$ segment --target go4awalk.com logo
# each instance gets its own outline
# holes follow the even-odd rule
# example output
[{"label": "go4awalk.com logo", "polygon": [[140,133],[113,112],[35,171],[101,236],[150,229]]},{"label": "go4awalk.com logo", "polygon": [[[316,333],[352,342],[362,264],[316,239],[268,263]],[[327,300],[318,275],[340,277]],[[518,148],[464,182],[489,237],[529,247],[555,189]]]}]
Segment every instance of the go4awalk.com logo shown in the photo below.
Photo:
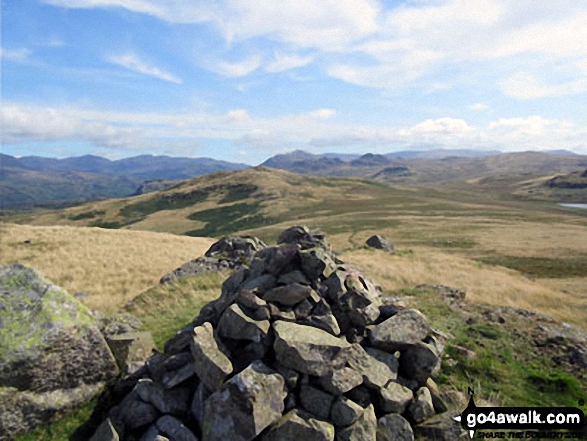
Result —
[{"label": "go4awalk.com logo", "polygon": [[580,409],[572,407],[477,407],[471,392],[468,406],[461,415],[454,418],[468,432],[471,439],[475,438],[494,439],[587,439],[587,421],[585,415]]}]

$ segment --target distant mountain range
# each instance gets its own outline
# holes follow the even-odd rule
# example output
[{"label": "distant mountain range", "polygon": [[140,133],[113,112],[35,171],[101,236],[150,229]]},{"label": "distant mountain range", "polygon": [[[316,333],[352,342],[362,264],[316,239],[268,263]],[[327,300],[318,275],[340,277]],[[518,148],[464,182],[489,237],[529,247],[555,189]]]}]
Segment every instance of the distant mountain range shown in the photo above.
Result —
[{"label": "distant mountain range", "polygon": [[[231,171],[248,168],[248,165],[205,158],[187,158],[163,156],[143,155],[112,161],[101,157],[90,155],[60,159],[35,156],[17,157],[0,154],[0,208],[22,208],[60,204],[72,204],[94,199],[122,197],[165,189],[184,180],[218,171]],[[587,157],[563,150],[546,152],[502,153],[498,151],[458,150],[447,150],[440,149],[425,151],[410,150],[383,154],[355,154],[327,153],[318,155],[299,150],[271,157],[261,165],[307,175],[369,178],[375,180],[425,185],[499,176],[518,176],[535,177],[572,172],[587,167]]]},{"label": "distant mountain range", "polygon": [[[60,159],[35,156],[15,157],[0,153],[0,208],[19,208],[75,201],[82,201],[99,198],[121,197],[144,192],[147,187],[160,189],[163,185],[145,185],[145,181],[176,181],[188,179],[217,171],[230,171],[250,167],[245,164],[234,163],[206,158],[190,158],[144,155],[112,161],[101,157],[90,155]],[[173,185],[173,182],[165,182],[163,186]]]}]

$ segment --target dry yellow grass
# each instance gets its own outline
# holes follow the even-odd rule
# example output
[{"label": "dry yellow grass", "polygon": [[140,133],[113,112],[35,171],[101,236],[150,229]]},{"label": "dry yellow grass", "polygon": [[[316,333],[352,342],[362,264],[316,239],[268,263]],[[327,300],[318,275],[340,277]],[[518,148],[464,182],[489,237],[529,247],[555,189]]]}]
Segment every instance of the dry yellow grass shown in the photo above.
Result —
[{"label": "dry yellow grass", "polygon": [[587,322],[587,296],[578,292],[585,281],[581,279],[577,280],[574,292],[560,287],[560,280],[546,282],[542,280],[530,280],[515,271],[504,268],[480,264],[463,257],[416,247],[411,255],[393,256],[380,251],[364,250],[349,251],[341,255],[342,259],[362,269],[387,291],[413,287],[419,284],[441,284],[461,289],[467,292],[467,300],[472,302],[521,308],[549,315],[555,318],[584,327]]},{"label": "dry yellow grass", "polygon": [[157,284],[161,276],[186,262],[202,255],[214,241],[207,238],[193,238],[163,233],[62,226],[45,227],[9,224],[0,224],[0,264],[20,263],[35,268],[55,283],[65,288],[72,294],[82,290],[92,295],[82,301],[88,306],[108,313],[116,311],[130,299]]}]

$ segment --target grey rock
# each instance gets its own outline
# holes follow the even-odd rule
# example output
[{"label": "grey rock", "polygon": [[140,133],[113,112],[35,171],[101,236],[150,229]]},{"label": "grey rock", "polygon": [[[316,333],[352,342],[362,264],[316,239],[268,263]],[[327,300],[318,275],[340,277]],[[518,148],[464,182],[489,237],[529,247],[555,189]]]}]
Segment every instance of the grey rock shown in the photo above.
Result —
[{"label": "grey rock", "polygon": [[275,288],[265,293],[263,297],[264,300],[270,302],[275,302],[283,305],[290,306],[296,305],[306,299],[317,295],[310,286],[295,283],[290,285],[280,286]]},{"label": "grey rock", "polygon": [[206,387],[203,383],[199,383],[194,394],[191,405],[190,411],[192,415],[198,423],[199,426],[202,427],[204,419],[204,404],[206,399],[210,396],[212,392],[208,389]]},{"label": "grey rock", "polygon": [[374,350],[370,348],[368,353],[360,344],[353,344],[351,352],[347,362],[350,367],[363,375],[365,385],[375,388],[380,388],[384,387],[391,381],[397,379],[397,361],[391,361],[395,359],[393,355],[385,353],[381,351]]},{"label": "grey rock", "polygon": [[135,387],[136,394],[144,401],[153,404],[158,411],[164,414],[182,415],[188,410],[188,403],[190,396],[190,391],[187,387],[183,387],[171,389],[165,389],[161,384],[156,383],[149,379],[140,379]]},{"label": "grey rock", "polygon": [[183,425],[181,421],[169,415],[165,415],[158,419],[155,425],[160,432],[171,440],[174,441],[198,441],[197,437],[193,433],[193,432],[184,425]]},{"label": "grey rock", "polygon": [[302,407],[311,414],[321,419],[326,419],[329,417],[332,404],[334,400],[334,396],[308,385],[303,385],[300,390],[299,396]]},{"label": "grey rock", "polygon": [[316,328],[282,321],[277,321],[272,324],[275,334],[274,348],[277,360],[283,365],[302,373],[317,376],[323,376],[328,374],[334,369],[342,367],[347,360],[351,345],[343,339],[337,338],[326,332]]},{"label": "grey rock", "polygon": [[94,434],[90,439],[90,441],[119,441],[120,438],[119,435],[112,424],[111,420],[108,417],[98,428]]},{"label": "grey rock", "polygon": [[266,292],[270,290],[275,287],[276,283],[276,279],[274,275],[270,274],[263,274],[248,280],[241,286],[241,290],[250,291],[261,296]]},{"label": "grey rock", "polygon": [[335,336],[339,336],[341,332],[338,322],[334,315],[329,313],[324,315],[312,315],[302,322],[304,324],[321,329]]},{"label": "grey rock", "polygon": [[429,418],[436,414],[435,413],[430,392],[427,387],[422,387],[416,392],[415,397],[411,404],[409,405],[408,410],[411,417],[416,423],[420,423]]},{"label": "grey rock", "polygon": [[278,244],[297,244],[303,249],[313,248],[314,247],[319,246],[328,250],[328,245],[325,241],[325,234],[318,229],[312,230],[305,226],[292,226],[281,233],[278,239]]},{"label": "grey rock", "polygon": [[150,356],[155,347],[151,332],[127,332],[121,334],[111,335],[106,339],[107,343],[115,358],[119,367],[122,372],[128,373],[133,363],[144,363]]},{"label": "grey rock", "polygon": [[369,327],[369,340],[373,346],[384,350],[393,351],[407,347],[423,340],[431,331],[430,326],[427,319],[420,311],[412,309],[404,309],[380,324]]},{"label": "grey rock", "polygon": [[380,418],[377,422],[377,430],[376,441],[414,441],[414,433],[408,421],[399,414],[389,414]]},{"label": "grey rock", "polygon": [[374,440],[376,436],[377,425],[377,421],[373,405],[369,405],[364,411],[352,425],[336,432],[336,441],[353,441]]},{"label": "grey rock", "polygon": [[361,415],[364,411],[363,407],[346,397],[342,396],[334,400],[331,410],[331,415],[330,417],[333,424],[337,427],[347,427],[354,423]]},{"label": "grey rock", "polygon": [[218,324],[218,334],[222,337],[239,340],[249,340],[255,342],[260,342],[267,334],[271,325],[268,320],[257,321],[248,317],[237,304],[233,304],[225,310]]},{"label": "grey rock", "polygon": [[323,389],[333,395],[341,395],[360,385],[363,381],[363,377],[360,373],[349,367],[344,367],[331,372],[327,375],[319,378],[318,383]]},{"label": "grey rock", "polygon": [[374,235],[367,239],[366,244],[369,247],[386,251],[390,253],[395,253],[395,248],[393,244],[386,238],[382,236]]},{"label": "grey rock", "polygon": [[444,413],[433,416],[422,423],[415,426],[413,430],[415,434],[418,438],[428,439],[438,441],[448,441],[465,440],[470,439],[467,433],[453,418],[456,414],[449,412]]},{"label": "grey rock", "polygon": [[303,440],[312,441],[334,441],[334,437],[335,431],[333,426],[327,422],[318,420],[313,418],[308,414],[302,411],[296,409],[291,411],[286,414],[260,438],[260,441],[299,441]]},{"label": "grey rock", "polygon": [[383,413],[397,413],[402,414],[413,399],[413,393],[411,389],[394,382],[390,382],[386,387],[379,390],[379,407]]},{"label": "grey rock", "polygon": [[233,377],[207,399],[205,403],[204,420],[202,427],[202,441],[223,441],[229,439],[233,441],[250,441],[260,434],[264,429],[279,419],[284,409],[284,400],[287,394],[284,379],[279,375],[260,362],[255,362],[243,371]]},{"label": "grey rock", "polygon": [[312,281],[316,280],[320,277],[329,277],[335,269],[336,265],[333,259],[325,249],[318,247],[317,247],[304,250],[299,253],[301,260],[302,269],[305,275]]},{"label": "grey rock", "polygon": [[277,285],[288,285],[296,283],[303,285],[310,285],[310,282],[303,272],[299,270],[296,270],[283,274],[279,277],[277,281]]},{"label": "grey rock", "polygon": [[313,303],[306,299],[298,304],[294,309],[294,314],[296,315],[296,319],[299,321],[306,319],[311,314],[312,310],[314,307]]},{"label": "grey rock", "polygon": [[256,254],[256,256],[251,265],[251,272],[256,275],[267,273],[277,277],[285,271],[288,272],[297,259],[298,246],[292,244],[285,244],[275,247],[267,247]]},{"label": "grey rock", "polygon": [[404,351],[402,353],[399,360],[400,364],[400,373],[407,378],[413,379],[419,382],[419,384],[424,384],[437,365],[439,360],[439,357],[432,346],[421,342],[420,343],[410,346]]},{"label": "grey rock", "polygon": [[[0,415],[10,415],[9,425],[13,436],[46,422],[72,405],[80,405],[100,393],[105,384],[118,374],[118,366],[90,311],[70,294],[41,276],[36,270],[16,264],[0,268],[0,390],[5,389],[16,395],[12,400],[0,400]],[[51,401],[52,407],[47,407],[47,400]]]},{"label": "grey rock", "polygon": [[212,325],[208,322],[194,329],[191,351],[195,361],[194,367],[199,378],[209,389],[213,391],[220,387],[227,376],[232,373],[233,368],[232,364],[226,355],[221,352],[214,338]]},{"label": "grey rock", "polygon": [[284,378],[286,385],[287,389],[290,390],[295,389],[297,385],[300,378],[300,374],[294,370],[284,366],[277,362],[274,366],[275,370]]},{"label": "grey rock", "polygon": [[137,317],[127,313],[120,313],[107,316],[94,310],[93,314],[95,318],[96,324],[103,335],[107,339],[113,336],[127,333],[139,331],[143,324]]},{"label": "grey rock", "polygon": [[296,321],[296,316],[292,308],[287,306],[281,306],[271,303],[268,304],[271,319],[276,320],[280,320],[294,322]]},{"label": "grey rock", "polygon": [[240,306],[254,310],[267,307],[266,301],[257,296],[255,292],[250,290],[241,289],[237,296],[236,301]]},{"label": "grey rock", "polygon": [[127,430],[136,430],[147,426],[156,421],[160,414],[154,406],[141,400],[136,393],[131,393],[123,400],[118,409],[118,413],[115,419],[116,422],[121,422]]},{"label": "grey rock", "polygon": [[369,388],[363,384],[362,384],[349,391],[346,395],[349,398],[354,402],[358,404],[364,408],[368,407],[369,405],[373,403],[372,394],[373,390]]}]

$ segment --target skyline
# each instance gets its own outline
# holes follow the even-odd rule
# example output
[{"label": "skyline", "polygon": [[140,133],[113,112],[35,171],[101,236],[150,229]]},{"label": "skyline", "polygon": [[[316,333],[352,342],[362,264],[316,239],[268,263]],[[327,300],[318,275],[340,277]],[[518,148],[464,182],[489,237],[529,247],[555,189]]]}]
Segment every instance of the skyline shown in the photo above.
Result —
[{"label": "skyline", "polygon": [[511,151],[566,149],[587,155],[587,4],[566,0],[555,2],[520,0],[425,0],[387,1],[365,0],[281,1],[201,1],[177,0],[163,4],[153,0],[2,0],[2,109],[2,152],[16,156],[35,155],[60,157],[93,154],[115,159],[143,154],[201,157],[256,164],[276,154],[302,149],[314,153],[385,153],[401,150],[438,149],[477,149]]}]

